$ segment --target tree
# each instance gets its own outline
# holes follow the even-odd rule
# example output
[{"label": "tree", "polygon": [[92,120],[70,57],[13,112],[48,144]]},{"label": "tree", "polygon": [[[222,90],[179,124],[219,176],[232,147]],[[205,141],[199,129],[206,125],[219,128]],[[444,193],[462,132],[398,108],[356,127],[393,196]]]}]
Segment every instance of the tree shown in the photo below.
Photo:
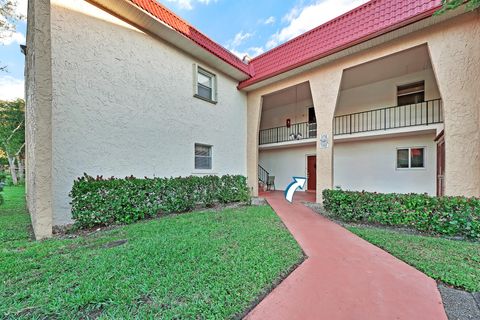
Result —
[{"label": "tree", "polygon": [[[14,185],[18,185],[19,179],[23,181],[23,164],[25,141],[25,101],[21,99],[18,99],[14,101],[0,101],[0,148],[6,156],[8,163],[10,172],[12,177],[12,181]],[[17,176],[17,165],[18,165],[20,177]]]},{"label": "tree", "polygon": [[[24,17],[18,13],[17,9],[18,5],[17,0],[0,0],[0,44],[4,42],[2,41],[7,38],[12,36],[12,35],[16,30],[16,22]],[[0,65],[0,71],[6,71],[6,66]]]},{"label": "tree", "polygon": [[447,11],[453,10],[459,7],[465,3],[466,5],[466,9],[471,11],[472,10],[476,10],[474,9],[480,8],[480,0],[442,0],[442,7],[438,12],[437,10],[436,15],[445,13]]}]

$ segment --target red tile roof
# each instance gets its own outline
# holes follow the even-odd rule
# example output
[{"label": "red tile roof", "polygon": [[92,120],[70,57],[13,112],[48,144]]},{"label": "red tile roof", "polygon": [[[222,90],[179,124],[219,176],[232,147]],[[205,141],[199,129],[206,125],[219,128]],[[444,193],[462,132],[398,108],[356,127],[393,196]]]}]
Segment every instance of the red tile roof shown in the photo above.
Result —
[{"label": "red tile roof", "polygon": [[232,53],[206,36],[155,0],[129,0],[138,7],[154,16],[195,43],[249,76],[251,77],[238,85],[240,89],[301,66],[345,49],[349,47],[373,38],[430,16],[441,7],[441,0],[372,0],[275,48],[251,60],[248,66]]},{"label": "red tile roof", "polygon": [[175,30],[224,61],[241,71],[250,76],[252,76],[251,68],[236,56],[232,53],[200,32],[188,23],[154,0],[129,0],[134,4],[143,10],[149,13]]},{"label": "red tile roof", "polygon": [[430,16],[441,6],[441,0],[372,0],[283,44],[253,59],[250,63],[254,71],[254,76],[240,83],[239,88],[244,88],[258,82],[306,64],[367,40]]}]

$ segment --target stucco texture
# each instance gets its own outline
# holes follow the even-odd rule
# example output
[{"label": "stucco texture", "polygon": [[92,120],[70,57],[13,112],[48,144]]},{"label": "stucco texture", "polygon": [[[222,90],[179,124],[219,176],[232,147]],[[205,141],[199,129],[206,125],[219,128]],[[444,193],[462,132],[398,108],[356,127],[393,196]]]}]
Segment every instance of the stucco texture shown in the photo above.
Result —
[{"label": "stucco texture", "polygon": [[41,239],[51,236],[52,232],[52,192],[51,185],[52,155],[51,114],[52,110],[51,95],[52,89],[50,33],[50,9],[48,0],[30,0],[28,8],[27,46],[25,81],[26,85],[26,172],[27,206],[31,216],[32,224],[36,238]]},{"label": "stucco texture", "polygon": [[[318,138],[323,133],[328,135],[329,147],[322,150],[317,142],[317,201],[321,201],[321,191],[326,188],[333,188],[332,122],[338,102],[341,78],[344,70],[409,49],[426,44],[428,47],[434,72],[440,95],[443,100],[444,110],[446,153],[446,195],[480,196],[480,164],[479,91],[478,84],[480,65],[480,15],[478,11],[460,15],[439,23],[423,27],[426,23],[422,21],[418,31],[407,31],[415,30],[415,26],[404,27],[406,31],[400,30],[393,35],[389,35],[385,43],[378,44],[378,40],[373,41],[369,48],[311,69],[304,68],[305,72],[253,89],[248,92],[248,147],[247,145],[249,183],[256,193],[256,179],[258,159],[258,126],[261,109],[262,96],[305,82],[309,80],[316,114]],[[367,44],[362,44],[362,48],[366,48]]]},{"label": "stucco texture", "polygon": [[[246,94],[237,90],[237,82],[207,65],[153,37],[142,32],[85,2],[86,1],[52,1],[52,23],[53,123],[53,225],[59,225],[71,222],[69,199],[68,195],[74,180],[85,172],[91,175],[115,176],[162,177],[213,174],[246,174]],[[195,63],[216,74],[218,86],[218,104],[213,104],[194,97],[194,67]],[[194,143],[200,143],[213,146],[213,170],[194,170]]]}]

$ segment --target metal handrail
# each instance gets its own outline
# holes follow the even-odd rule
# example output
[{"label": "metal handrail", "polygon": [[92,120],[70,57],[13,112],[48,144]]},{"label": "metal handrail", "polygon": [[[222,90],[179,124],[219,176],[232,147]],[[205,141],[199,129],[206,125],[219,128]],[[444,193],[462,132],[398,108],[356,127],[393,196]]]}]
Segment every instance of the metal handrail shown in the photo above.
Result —
[{"label": "metal handrail", "polygon": [[334,135],[341,135],[365,132],[384,130],[414,126],[443,123],[442,99],[435,99],[413,104],[374,109],[370,110],[337,116],[334,117],[333,124]]},{"label": "metal handrail", "polygon": [[260,130],[259,135],[259,145],[267,144],[284,142],[289,141],[301,140],[305,139],[316,138],[317,130],[316,123],[301,122],[301,123],[292,124],[289,126],[283,126]]},{"label": "metal handrail", "polygon": [[258,165],[258,180],[264,183],[265,184],[267,184],[269,176],[269,172],[260,165]]}]

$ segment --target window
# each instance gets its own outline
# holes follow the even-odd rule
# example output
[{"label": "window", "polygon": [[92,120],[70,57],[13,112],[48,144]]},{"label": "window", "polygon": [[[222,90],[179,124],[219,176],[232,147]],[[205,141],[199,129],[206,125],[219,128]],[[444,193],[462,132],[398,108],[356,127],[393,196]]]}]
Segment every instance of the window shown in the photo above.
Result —
[{"label": "window", "polygon": [[205,145],[201,144],[195,144],[195,169],[212,169],[212,146]]},{"label": "window", "polygon": [[425,88],[424,81],[420,81],[422,82],[418,82],[410,84],[399,86],[397,88],[397,103],[399,106],[413,104],[420,103],[425,101]]},{"label": "window", "polygon": [[213,74],[195,65],[195,70],[196,74],[195,79],[196,79],[195,88],[195,97],[211,102],[216,102],[216,76]]},{"label": "window", "polygon": [[425,156],[425,148],[398,148],[397,151],[397,169],[421,168],[424,168]]}]

